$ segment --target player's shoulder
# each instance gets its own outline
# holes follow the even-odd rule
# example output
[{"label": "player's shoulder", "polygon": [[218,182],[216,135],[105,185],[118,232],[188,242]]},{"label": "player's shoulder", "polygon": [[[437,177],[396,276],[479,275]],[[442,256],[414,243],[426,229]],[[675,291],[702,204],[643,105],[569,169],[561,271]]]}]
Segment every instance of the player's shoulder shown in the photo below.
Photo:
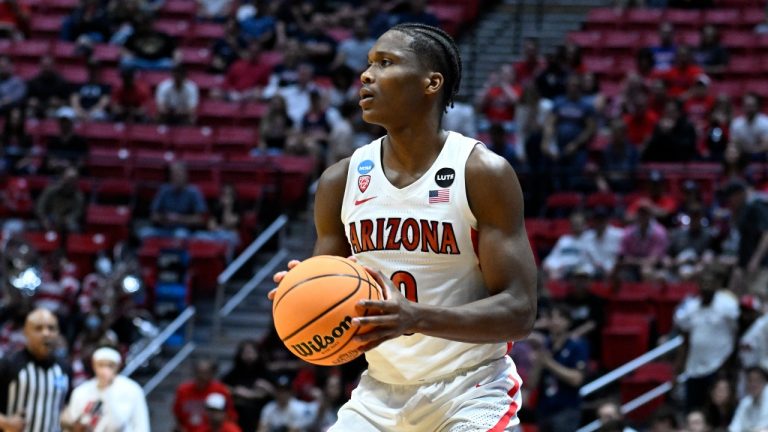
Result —
[{"label": "player's shoulder", "polygon": [[514,170],[507,160],[489,149],[484,145],[480,143],[474,147],[467,160],[466,165],[466,174],[468,179],[495,180],[507,178],[514,175]]},{"label": "player's shoulder", "polygon": [[345,188],[351,157],[347,157],[335,163],[327,168],[322,174],[319,181],[319,186],[325,188],[329,187],[332,188]]}]

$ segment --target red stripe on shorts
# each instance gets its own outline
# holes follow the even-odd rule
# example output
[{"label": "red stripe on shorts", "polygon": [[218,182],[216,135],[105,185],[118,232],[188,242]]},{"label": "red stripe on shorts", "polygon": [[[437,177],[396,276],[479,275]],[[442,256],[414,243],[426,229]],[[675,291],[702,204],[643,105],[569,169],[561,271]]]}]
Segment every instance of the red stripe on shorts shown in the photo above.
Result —
[{"label": "red stripe on shorts", "polygon": [[510,378],[513,382],[513,387],[509,390],[508,394],[512,400],[509,407],[507,411],[501,418],[494,427],[488,430],[488,432],[502,432],[505,430],[512,418],[516,413],[519,407],[515,399],[515,395],[516,395],[520,388],[520,382],[510,375]]}]

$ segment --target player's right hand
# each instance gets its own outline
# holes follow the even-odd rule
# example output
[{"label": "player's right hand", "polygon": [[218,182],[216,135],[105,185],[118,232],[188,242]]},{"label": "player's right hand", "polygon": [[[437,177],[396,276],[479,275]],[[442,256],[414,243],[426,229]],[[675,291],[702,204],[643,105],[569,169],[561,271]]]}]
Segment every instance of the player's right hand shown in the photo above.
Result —
[{"label": "player's right hand", "polygon": [[[276,284],[280,283],[287,273],[289,271],[298,265],[301,261],[293,259],[289,261],[287,265],[288,270],[279,271],[273,275],[273,280]],[[267,296],[269,300],[273,300],[275,295],[276,289],[278,288],[274,288],[269,292]]]}]

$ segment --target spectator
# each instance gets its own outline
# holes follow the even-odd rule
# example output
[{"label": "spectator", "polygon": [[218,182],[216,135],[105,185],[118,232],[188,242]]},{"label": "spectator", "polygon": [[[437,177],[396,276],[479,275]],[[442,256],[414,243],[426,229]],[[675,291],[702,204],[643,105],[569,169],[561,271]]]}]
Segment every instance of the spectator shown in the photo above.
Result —
[{"label": "spectator", "polygon": [[238,22],[234,17],[226,21],[225,33],[223,37],[215,41],[211,49],[212,53],[211,65],[210,66],[212,72],[217,73],[224,73],[228,70],[229,66],[233,63],[240,57],[240,53],[247,48],[248,42],[245,37],[241,34]]},{"label": "spectator", "polygon": [[626,432],[636,432],[635,430],[624,425],[625,421],[623,414],[622,414],[620,405],[614,401],[607,401],[600,404],[597,409],[597,416],[603,425],[607,424],[610,422],[614,422],[618,421],[622,425],[619,431]]},{"label": "spectator", "polygon": [[144,12],[137,20],[135,28],[131,35],[125,42],[120,65],[122,69],[129,68],[140,70],[170,70],[180,59],[180,53],[177,49],[176,41],[169,34],[153,29],[153,15]]},{"label": "spectator", "polygon": [[643,83],[647,85],[654,76],[656,71],[655,62],[655,58],[654,51],[648,48],[642,48],[637,51],[635,58],[635,68],[634,75],[640,78]]},{"label": "spectator", "polygon": [[593,227],[584,234],[584,240],[587,244],[592,258],[592,263],[595,268],[595,276],[599,278],[604,278],[613,271],[620,252],[623,235],[623,230],[610,224],[610,220],[611,210],[602,206],[595,208],[592,214]]},{"label": "spectator", "polygon": [[475,109],[469,100],[471,98],[466,95],[455,95],[452,106],[448,107],[442,119],[444,129],[457,132],[465,136],[477,136],[477,117]]},{"label": "spectator", "polygon": [[353,36],[340,42],[338,48],[337,62],[347,67],[358,75],[368,68],[368,53],[376,41],[369,36],[367,23],[364,19],[359,18],[355,20],[353,27]]},{"label": "spectator", "polygon": [[330,106],[336,109],[340,109],[343,104],[348,102],[352,102],[358,105],[359,101],[359,88],[355,82],[359,82],[359,74],[357,74],[347,67],[343,65],[333,69],[330,79],[332,85],[328,90],[327,98]]},{"label": "spectator", "polygon": [[665,72],[671,68],[675,60],[677,48],[674,41],[674,29],[671,23],[665,22],[659,26],[658,32],[660,41],[659,44],[650,48],[653,55],[653,61],[656,71],[661,72]]},{"label": "spectator", "polygon": [[685,383],[686,393],[686,407],[688,411],[702,408],[706,403],[708,392],[715,381],[716,375],[724,366],[734,349],[739,315],[739,304],[733,294],[721,288],[721,281],[713,273],[703,273],[699,279],[700,295],[683,301],[674,314],[675,325],[685,334],[686,343],[684,352],[680,354],[680,359],[684,359],[684,372],[688,378]]},{"label": "spectator", "polygon": [[239,426],[246,431],[256,431],[261,412],[274,390],[273,386],[269,380],[269,376],[264,361],[258,350],[258,344],[253,340],[244,340],[239,343],[233,362],[233,366],[222,378],[222,382],[228,386],[233,397],[234,405],[238,415]]},{"label": "spectator", "polygon": [[96,43],[106,43],[110,37],[110,25],[106,11],[102,6],[98,0],[80,0],[79,6],[68,16],[67,16],[62,24],[61,33],[61,39],[67,41],[72,42],[76,41],[87,46],[91,46]]},{"label": "spectator", "polygon": [[542,98],[537,88],[533,83],[529,83],[524,88],[520,99],[516,108],[515,120],[516,124],[516,148],[522,148],[518,151],[524,153],[526,162],[531,166],[536,166],[540,165],[541,145],[542,136],[546,122],[550,115],[553,104],[551,100]]},{"label": "spectator", "polygon": [[312,65],[308,63],[303,63],[298,66],[296,80],[295,84],[279,87],[272,86],[272,82],[263,92],[263,97],[270,98],[277,94],[283,97],[286,103],[287,111],[292,120],[295,125],[300,125],[305,114],[309,111],[311,103],[311,92],[318,90],[317,85],[313,82],[314,76],[314,69]]},{"label": "spectator", "polygon": [[730,134],[731,142],[738,148],[740,152],[751,155],[753,159],[761,160],[765,160],[765,153],[768,148],[768,115],[762,113],[762,100],[760,96],[752,92],[748,92],[743,96],[742,103],[742,115],[735,118],[730,125]]},{"label": "spectator", "polygon": [[666,103],[663,115],[660,119],[648,144],[642,154],[642,160],[648,162],[689,162],[697,157],[697,141],[696,132],[693,126],[688,120],[683,109],[683,103],[679,100],[671,100]]},{"label": "spectator", "polygon": [[579,427],[581,416],[581,399],[578,391],[584,380],[586,365],[589,358],[588,353],[582,341],[570,337],[571,311],[563,305],[556,305],[550,309],[548,327],[550,336],[543,342],[533,339],[536,359],[530,378],[530,386],[540,389],[537,407],[537,421],[540,432],[574,431]]},{"label": "spectator", "polygon": [[68,167],[63,172],[59,180],[45,189],[40,196],[36,204],[36,214],[44,230],[54,230],[60,232],[75,232],[79,229],[85,205],[85,199],[83,194],[79,189],[77,168]]},{"label": "spectator", "polygon": [[648,104],[650,110],[660,118],[663,114],[666,106],[669,101],[674,100],[669,96],[666,83],[661,79],[653,79],[650,84],[649,88],[650,90]]},{"label": "spectator", "polygon": [[80,292],[80,282],[74,275],[75,267],[67,260],[63,250],[58,250],[44,257],[40,271],[41,284],[34,293],[32,301],[35,307],[48,310],[55,314],[59,321],[60,333],[69,341],[73,341],[77,328],[76,318],[73,314],[77,309],[77,298]]},{"label": "spectator", "polygon": [[686,280],[694,277],[703,270],[713,256],[713,235],[707,227],[707,222],[703,207],[699,205],[690,209],[688,216],[690,220],[670,233],[670,242],[664,264],[673,280]]},{"label": "spectator", "polygon": [[162,185],[152,201],[151,208],[151,219],[154,226],[145,227],[139,231],[139,236],[143,238],[153,236],[188,237],[191,231],[204,226],[205,215],[207,211],[206,203],[198,188],[188,183],[188,175],[186,167],[182,162],[174,162],[169,167],[169,174],[170,182]]},{"label": "spectator", "polygon": [[227,261],[229,262],[234,256],[235,250],[240,244],[239,232],[240,224],[240,215],[242,210],[238,205],[237,194],[233,185],[229,184],[225,184],[222,188],[219,196],[213,207],[208,219],[207,224],[208,232],[198,234],[203,237],[226,242],[227,246]]},{"label": "spectator", "polygon": [[711,24],[707,24],[701,30],[700,43],[694,54],[694,58],[697,64],[703,68],[706,73],[711,74],[718,74],[724,72],[728,64],[729,58],[727,50],[721,43],[719,34],[715,26]]},{"label": "spectator", "polygon": [[345,158],[351,155],[355,149],[355,138],[354,123],[359,114],[358,105],[352,101],[347,101],[339,108],[340,118],[333,123],[331,129],[328,141],[328,149],[326,155],[326,166],[330,166],[336,162]]},{"label": "spectator", "polygon": [[695,410],[689,412],[686,417],[686,432],[711,432],[712,430],[711,426],[708,422],[704,414],[701,410]]},{"label": "spectator", "polygon": [[0,37],[15,40],[22,40],[29,29],[30,17],[30,9],[28,5],[17,0],[8,0],[0,3]]},{"label": "spectator", "polygon": [[[44,309],[35,309],[27,315],[24,327],[24,334],[26,338],[25,349],[2,357],[0,361],[0,399],[5,402],[0,407],[0,428],[6,431],[31,431],[34,425],[60,425],[60,411],[63,407],[70,388],[69,367],[54,354],[59,334],[58,322],[54,314]],[[16,391],[22,385],[26,385],[25,392]]]},{"label": "spectator", "polygon": [[581,47],[570,41],[566,41],[565,45],[557,49],[563,51],[562,60],[566,70],[571,75],[581,75],[587,72],[587,70],[582,60]]},{"label": "spectator", "polygon": [[110,103],[110,94],[111,90],[110,86],[100,83],[100,67],[98,63],[91,61],[88,64],[88,77],[86,82],[73,92],[70,98],[70,104],[74,110],[78,119],[86,121],[91,120],[100,121],[108,119],[108,110]]},{"label": "spectator", "polygon": [[751,324],[741,337],[739,345],[739,356],[742,366],[747,367],[758,366],[764,369],[768,366],[768,314],[764,314]]},{"label": "spectator", "polygon": [[616,268],[618,276],[624,280],[633,280],[637,281],[646,279],[652,276],[657,265],[664,256],[668,242],[667,230],[653,218],[654,205],[650,200],[644,199],[637,204],[637,221],[626,228],[622,239],[621,250]]},{"label": "spectator", "polygon": [[440,25],[438,18],[427,10],[427,0],[407,0],[403,2],[402,10],[396,11],[397,19],[394,25],[401,23],[419,23],[437,27],[441,26]]},{"label": "spectator", "polygon": [[150,10],[149,2],[142,0],[109,0],[106,7],[107,13],[107,18],[113,30],[112,35],[109,41],[110,44],[122,46],[128,38],[133,32],[136,21],[142,16],[145,10]]},{"label": "spectator", "polygon": [[640,193],[636,199],[629,202],[625,212],[626,219],[632,220],[636,217],[639,205],[644,204],[649,201],[652,206],[652,211],[655,216],[667,226],[669,221],[680,206],[677,197],[672,194],[669,189],[669,184],[660,170],[652,170],[648,176],[648,188],[646,192]]},{"label": "spectator", "polygon": [[274,67],[267,87],[264,91],[264,97],[268,98],[280,91],[291,86],[296,85],[299,81],[299,68],[302,64],[303,60],[303,53],[301,45],[295,39],[289,39],[285,44],[283,51],[283,58],[282,62]]},{"label": "spectator", "polygon": [[83,315],[82,320],[82,325],[71,346],[70,355],[73,370],[72,377],[72,386],[79,386],[95,375],[92,369],[92,355],[97,349],[103,346],[117,346],[118,339],[114,331],[110,330],[100,311],[91,311]]},{"label": "spectator", "polygon": [[286,376],[280,376],[275,383],[275,400],[267,403],[261,413],[259,424],[258,432],[300,431],[307,427],[312,422],[313,418],[312,414],[313,410],[312,406],[295,398],[292,391],[290,379]]},{"label": "spectator", "polygon": [[716,380],[709,391],[709,397],[704,407],[704,413],[708,424],[716,430],[726,430],[731,422],[735,411],[736,405],[734,390],[730,380],[726,378],[722,377]]},{"label": "spectator", "polygon": [[580,74],[581,78],[581,85],[584,101],[593,107],[598,115],[603,115],[606,107],[606,96],[600,92],[600,85],[594,73],[589,71]]},{"label": "spectator", "polygon": [[146,120],[148,116],[147,109],[151,99],[150,89],[146,83],[141,80],[135,80],[135,71],[132,69],[124,69],[120,71],[121,83],[116,89],[113,95],[111,109],[112,117],[117,121],[127,122],[131,123],[136,122],[142,122]]},{"label": "spectator", "polygon": [[515,169],[519,174],[523,170],[525,162],[525,151],[524,146],[518,146],[511,142],[503,125],[495,123],[490,126],[489,133],[489,141],[487,144],[488,148],[508,161]]},{"label": "spectator", "polygon": [[44,164],[46,172],[50,174],[56,174],[65,168],[71,166],[79,169],[83,167],[89,150],[88,143],[79,135],[75,132],[74,125],[75,113],[73,109],[69,107],[62,107],[57,112],[59,130],[58,134],[49,138],[47,144],[46,156]]},{"label": "spectator", "polygon": [[233,0],[197,0],[197,17],[201,20],[208,20],[216,22],[224,22],[233,12]]},{"label": "spectator", "polygon": [[39,71],[37,75],[27,82],[27,99],[26,103],[30,114],[39,118],[52,117],[57,109],[65,105],[70,96],[72,85],[57,71],[55,62],[53,57],[49,55],[41,56]]},{"label": "spectator", "polygon": [[223,89],[217,89],[212,92],[212,97],[224,99],[235,102],[260,100],[263,88],[268,84],[271,71],[271,67],[262,61],[261,55],[262,49],[259,43],[253,41],[244,52],[242,58],[236,61],[232,64],[227,72]]},{"label": "spectator", "polygon": [[729,428],[729,432],[738,432],[761,431],[768,427],[768,392],[766,385],[768,378],[768,373],[760,367],[754,366],[746,369],[746,394],[739,403]]},{"label": "spectator", "polygon": [[312,155],[321,160],[325,159],[325,151],[328,146],[327,139],[331,129],[331,120],[338,113],[333,109],[328,109],[326,100],[323,95],[317,90],[313,90],[310,94],[310,107],[302,119],[301,126],[301,139],[295,142],[295,146],[288,147],[288,152],[300,155]]},{"label": "spectator", "polygon": [[707,158],[712,161],[723,162],[726,148],[730,140],[730,132],[729,128],[732,121],[732,109],[730,97],[726,95],[720,95],[715,99],[715,103],[708,117],[708,123],[705,129],[705,150]]},{"label": "spectator", "polygon": [[743,182],[736,180],[726,185],[724,192],[725,203],[730,212],[739,234],[738,253],[738,263],[732,275],[730,286],[733,291],[739,294],[748,292],[764,298],[768,284],[768,205],[749,191]]},{"label": "spectator", "polygon": [[674,98],[679,97],[684,97],[688,91],[692,88],[697,79],[704,74],[704,70],[699,66],[694,63],[689,46],[678,46],[674,64],[667,70],[660,75],[660,78],[665,81],[668,91],[669,96]]},{"label": "spectator", "polygon": [[209,360],[197,359],[194,364],[194,379],[180,384],[177,389],[173,409],[177,425],[177,429],[183,432],[202,432],[206,430],[205,425],[207,418],[205,403],[207,397],[212,394],[219,394],[225,397],[225,410],[230,421],[237,421],[237,416],[231,394],[225,385],[214,378],[216,373],[216,364]]},{"label": "spectator", "polygon": [[515,108],[520,96],[520,89],[515,85],[514,68],[509,64],[505,64],[500,68],[499,72],[492,72],[483,87],[477,95],[476,100],[476,105],[478,112],[482,113],[489,122],[494,123],[501,123],[510,127],[515,118]]},{"label": "spectator", "polygon": [[155,97],[159,120],[164,123],[173,125],[180,124],[195,124],[197,109],[199,102],[199,93],[198,86],[192,80],[188,79],[186,70],[182,65],[178,65],[173,68],[171,77],[165,80],[158,85],[156,90]]},{"label": "spectator", "polygon": [[587,228],[585,218],[583,214],[579,212],[575,212],[570,215],[571,232],[560,237],[552,250],[542,263],[542,267],[548,279],[563,279],[567,277],[574,271],[581,268],[587,268],[590,275],[594,274],[590,253],[584,237]]},{"label": "spectator", "polygon": [[535,83],[542,97],[553,100],[565,94],[568,77],[568,72],[564,65],[563,53],[562,51],[558,54],[548,54],[546,57],[546,65],[542,71],[536,76]]},{"label": "spectator", "polygon": [[655,112],[649,108],[649,96],[643,92],[635,95],[629,101],[627,113],[623,115],[623,121],[627,129],[627,138],[636,148],[640,150],[646,147],[652,136],[659,119]]},{"label": "spectator", "polygon": [[542,151],[555,179],[555,189],[573,190],[583,172],[587,161],[587,148],[593,137],[596,129],[596,114],[594,108],[582,99],[580,78],[576,75],[572,75],[568,79],[567,92],[566,96],[555,101],[551,114],[547,122],[542,143]]},{"label": "spectator", "polygon": [[314,431],[326,431],[338,420],[338,411],[345,401],[345,396],[343,386],[342,375],[340,371],[336,370],[326,375],[322,389],[318,388],[314,388],[315,399],[312,404],[315,405],[316,414],[313,422],[308,429]]},{"label": "spectator", "polygon": [[652,414],[649,423],[650,423],[649,432],[678,432],[678,422],[676,414],[674,410],[667,406],[662,406]]},{"label": "spectator", "polygon": [[235,14],[238,20],[241,31],[244,37],[250,41],[259,43],[266,47],[274,46],[277,38],[278,24],[274,16],[269,12],[268,7],[257,7],[247,3],[240,6]]},{"label": "spectator", "polygon": [[598,189],[602,191],[610,191],[618,193],[627,193],[634,189],[635,176],[639,163],[639,150],[627,140],[627,128],[621,119],[613,119],[610,125],[610,139],[608,145],[603,151],[599,163],[599,170],[597,180]]},{"label": "spectator", "polygon": [[284,152],[286,148],[293,145],[292,143],[296,138],[294,131],[294,123],[292,119],[288,114],[285,99],[279,95],[275,95],[270,99],[267,111],[261,120],[259,127],[260,131],[259,136],[259,152],[274,153],[278,154]]},{"label": "spectator", "polygon": [[710,115],[715,105],[715,99],[712,95],[709,88],[711,81],[706,75],[701,75],[696,80],[684,104],[684,110],[687,114],[691,122],[696,129],[698,135],[701,136],[706,133]]},{"label": "spectator", "polygon": [[312,64],[315,71],[318,75],[328,76],[330,72],[329,66],[333,64],[336,57],[337,46],[337,42],[325,32],[327,25],[325,22],[325,17],[321,14],[314,14],[303,31],[298,35],[298,39],[302,47],[306,61]]},{"label": "spectator", "polygon": [[590,288],[593,274],[588,266],[582,266],[575,269],[569,277],[569,291],[563,301],[568,307],[571,313],[572,328],[569,335],[573,338],[580,338],[587,342],[588,352],[601,353],[602,339],[602,330],[605,320],[606,301],[600,297],[591,293]]},{"label": "spectator", "polygon": [[3,162],[4,166],[3,170],[12,174],[27,174],[31,173],[37,169],[36,163],[33,156],[37,152],[33,147],[34,142],[32,137],[26,130],[25,112],[22,108],[16,107],[7,114],[3,125],[2,136],[0,136],[0,145],[2,149]]},{"label": "spectator", "polygon": [[142,389],[135,381],[118,373],[122,362],[120,354],[116,349],[104,347],[95,351],[92,357],[93,369],[95,373],[95,377],[78,386],[73,392],[68,405],[62,414],[62,424],[75,430],[89,428],[97,430],[144,432],[149,432],[150,428],[147,404]]},{"label": "spectator", "polygon": [[524,87],[533,81],[540,72],[544,69],[545,63],[539,52],[539,44],[537,39],[532,37],[525,37],[523,44],[523,55],[521,60],[514,64],[514,68],[515,76],[519,85]]},{"label": "spectator", "polygon": [[201,432],[241,432],[242,430],[240,426],[228,418],[226,408],[226,397],[219,393],[211,393],[205,398],[206,420],[205,426],[201,430]]},{"label": "spectator", "polygon": [[0,57],[0,115],[4,115],[12,109],[22,103],[26,95],[27,90],[25,82],[18,76],[14,74],[14,69],[11,60],[8,56],[4,55]]}]

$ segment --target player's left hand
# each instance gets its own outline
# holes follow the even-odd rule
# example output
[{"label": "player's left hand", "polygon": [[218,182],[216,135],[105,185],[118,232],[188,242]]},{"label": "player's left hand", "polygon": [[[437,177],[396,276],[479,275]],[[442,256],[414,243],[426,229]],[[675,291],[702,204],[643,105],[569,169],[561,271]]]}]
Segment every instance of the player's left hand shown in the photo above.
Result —
[{"label": "player's left hand", "polygon": [[386,341],[406,334],[413,333],[417,321],[415,304],[406,299],[394,285],[390,279],[385,277],[381,272],[366,268],[384,291],[384,298],[380,300],[361,300],[357,305],[369,315],[357,317],[352,321],[363,327],[367,327],[364,334],[355,335],[355,340],[366,343],[361,347],[361,351],[369,351]]}]

